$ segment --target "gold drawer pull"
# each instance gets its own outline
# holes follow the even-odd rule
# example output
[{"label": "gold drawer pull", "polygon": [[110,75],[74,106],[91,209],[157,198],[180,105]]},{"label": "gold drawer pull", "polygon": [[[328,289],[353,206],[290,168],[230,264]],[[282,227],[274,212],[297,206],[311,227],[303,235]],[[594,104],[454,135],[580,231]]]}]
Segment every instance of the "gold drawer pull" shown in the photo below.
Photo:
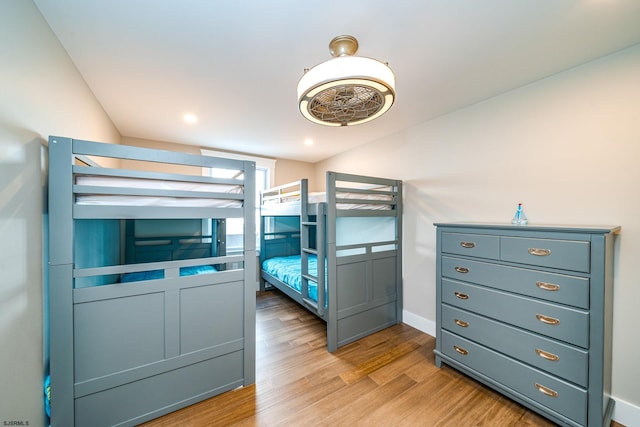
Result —
[{"label": "gold drawer pull", "polygon": [[551,250],[549,249],[529,248],[528,251],[529,254],[536,256],[548,256],[551,254]]},{"label": "gold drawer pull", "polygon": [[559,356],[556,355],[537,348],[536,347],[535,351],[539,356],[547,360],[557,362],[555,361],[559,361]]},{"label": "gold drawer pull", "polygon": [[460,241],[460,246],[464,248],[473,248],[475,247],[475,243],[473,242],[468,242],[462,241],[461,243]]},{"label": "gold drawer pull", "polygon": [[454,291],[454,295],[458,298],[463,300],[467,300],[469,298],[468,294],[461,293],[456,291],[455,293]]},{"label": "gold drawer pull", "polygon": [[539,314],[536,314],[536,318],[543,323],[551,325],[557,325],[561,322],[558,319]]},{"label": "gold drawer pull", "polygon": [[535,383],[535,387],[542,393],[546,395],[554,398],[558,397],[558,392],[555,391],[538,383]]},{"label": "gold drawer pull", "polygon": [[469,268],[456,266],[455,269],[457,272],[465,274],[469,272]]},{"label": "gold drawer pull", "polygon": [[463,327],[465,328],[469,326],[469,323],[458,319],[454,319],[454,321],[458,326]]},{"label": "gold drawer pull", "polygon": [[560,289],[560,285],[549,283],[539,281],[535,283],[537,287],[543,290],[550,291],[557,291]]},{"label": "gold drawer pull", "polygon": [[469,352],[465,349],[454,345],[453,347],[455,351],[462,355],[467,355],[468,353]]}]

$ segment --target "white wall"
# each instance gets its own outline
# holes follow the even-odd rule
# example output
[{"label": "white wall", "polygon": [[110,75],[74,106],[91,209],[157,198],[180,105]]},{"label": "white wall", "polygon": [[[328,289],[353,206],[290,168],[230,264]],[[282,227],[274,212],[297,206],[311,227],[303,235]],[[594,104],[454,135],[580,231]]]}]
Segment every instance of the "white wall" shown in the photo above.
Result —
[{"label": "white wall", "polygon": [[21,421],[31,426],[41,426],[45,424],[43,385],[45,366],[43,354],[43,227],[46,206],[45,189],[46,150],[42,145],[49,135],[56,135],[119,143],[120,136],[32,2],[23,0],[2,0],[0,7],[0,363],[0,425],[7,425],[12,421]]},{"label": "white wall", "polygon": [[640,182],[640,44],[636,46],[447,115],[319,163],[316,169],[316,179],[320,182],[326,169],[404,179],[404,307],[413,323],[428,327],[435,323],[435,230],[432,223],[442,221],[474,221],[509,222],[518,202],[522,202],[531,223],[621,225],[622,231],[615,243],[615,265],[613,394],[617,401],[615,419],[629,426],[640,425],[640,345],[636,317],[640,295],[635,264],[640,257],[640,202],[638,186]]}]

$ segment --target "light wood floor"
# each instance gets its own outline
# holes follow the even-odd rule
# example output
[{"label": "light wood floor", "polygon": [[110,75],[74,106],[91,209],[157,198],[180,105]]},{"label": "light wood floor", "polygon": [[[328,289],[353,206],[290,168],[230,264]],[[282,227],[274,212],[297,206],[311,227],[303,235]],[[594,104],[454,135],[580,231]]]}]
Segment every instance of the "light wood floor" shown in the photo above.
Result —
[{"label": "light wood floor", "polygon": [[257,295],[257,379],[255,385],[231,391],[146,423],[144,427],[261,426],[527,426],[554,426],[549,421],[448,367],[435,368],[433,352],[436,339],[404,324],[394,326],[341,348],[333,354],[326,352],[326,331],[324,323],[276,290]]}]

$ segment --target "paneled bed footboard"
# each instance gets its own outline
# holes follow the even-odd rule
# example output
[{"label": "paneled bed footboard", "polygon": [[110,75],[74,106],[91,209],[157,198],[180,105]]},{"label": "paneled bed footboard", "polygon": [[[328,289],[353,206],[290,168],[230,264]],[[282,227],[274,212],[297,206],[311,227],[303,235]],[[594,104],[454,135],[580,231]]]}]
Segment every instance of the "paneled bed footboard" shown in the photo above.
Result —
[{"label": "paneled bed footboard", "polygon": [[201,399],[244,385],[244,344],[243,339],[244,323],[243,312],[235,308],[242,305],[244,286],[240,272],[222,272],[213,274],[112,285],[74,290],[73,308],[74,322],[75,419],[76,425],[107,426],[139,423]]}]

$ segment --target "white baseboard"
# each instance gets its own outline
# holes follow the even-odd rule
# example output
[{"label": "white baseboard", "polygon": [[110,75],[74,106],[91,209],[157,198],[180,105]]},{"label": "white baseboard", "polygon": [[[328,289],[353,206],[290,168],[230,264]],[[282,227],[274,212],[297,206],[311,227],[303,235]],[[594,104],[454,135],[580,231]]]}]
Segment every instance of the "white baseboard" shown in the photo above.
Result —
[{"label": "white baseboard", "polygon": [[615,401],[615,404],[612,417],[614,421],[623,425],[627,427],[640,427],[640,407],[632,404],[616,397],[612,396]]},{"label": "white baseboard", "polygon": [[[613,414],[613,420],[627,427],[640,427],[640,407],[613,396],[615,403]],[[405,310],[403,310],[403,322],[427,334],[435,337],[436,333],[436,323],[432,321]]]},{"label": "white baseboard", "polygon": [[425,333],[434,337],[436,336],[436,326],[435,322],[414,314],[403,309],[403,323],[413,327]]}]

